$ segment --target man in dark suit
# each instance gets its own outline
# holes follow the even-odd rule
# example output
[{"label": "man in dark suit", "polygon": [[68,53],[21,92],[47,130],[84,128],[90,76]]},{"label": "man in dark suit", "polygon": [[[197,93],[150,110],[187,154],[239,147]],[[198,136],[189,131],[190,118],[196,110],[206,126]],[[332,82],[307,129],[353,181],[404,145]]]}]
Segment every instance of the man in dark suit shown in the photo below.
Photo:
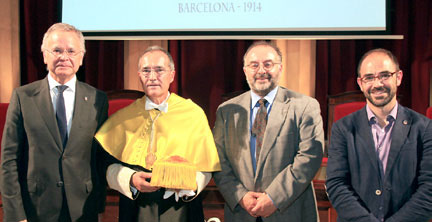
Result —
[{"label": "man in dark suit", "polygon": [[215,181],[226,201],[225,210],[225,221],[318,221],[315,197],[311,181],[319,168],[323,154],[324,136],[319,104],[315,99],[286,89],[277,85],[282,71],[282,56],[280,50],[275,46],[269,43],[261,41],[253,44],[246,52],[244,58],[244,71],[251,90],[220,105],[217,111],[217,117],[214,129],[214,136],[220,159],[222,171],[214,173]]},{"label": "man in dark suit", "polygon": [[98,129],[107,117],[108,102],[106,94],[88,85],[77,80],[75,75],[82,63],[85,51],[84,40],[81,32],[71,25],[58,23],[50,27],[45,34],[41,48],[48,73],[46,78],[15,89],[10,102],[7,114],[2,143],[2,196],[4,215],[4,221],[98,221],[98,213],[103,209],[105,189],[103,159],[98,158],[102,151],[93,137]]},{"label": "man in dark suit", "polygon": [[432,217],[432,122],[424,116],[398,104],[396,97],[397,88],[401,83],[403,74],[399,67],[397,59],[392,53],[384,49],[375,49],[366,53],[359,62],[357,82],[367,99],[367,105],[362,109],[340,120],[333,125],[330,142],[326,184],[329,197],[338,214],[338,221],[426,221]]}]

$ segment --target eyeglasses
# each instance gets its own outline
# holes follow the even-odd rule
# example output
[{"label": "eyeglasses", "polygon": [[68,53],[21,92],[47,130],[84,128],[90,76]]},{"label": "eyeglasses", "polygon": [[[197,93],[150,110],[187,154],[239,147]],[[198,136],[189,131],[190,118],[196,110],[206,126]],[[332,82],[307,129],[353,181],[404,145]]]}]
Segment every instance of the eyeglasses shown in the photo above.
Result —
[{"label": "eyeglasses", "polygon": [[78,55],[78,54],[82,52],[83,51],[77,51],[73,49],[64,50],[62,49],[57,49],[51,50],[45,49],[45,51],[46,51],[53,55],[54,56],[59,57],[63,55],[65,52],[68,57],[74,57]]},{"label": "eyeglasses", "polygon": [[365,77],[358,78],[364,83],[368,84],[374,82],[376,78],[377,79],[380,81],[385,81],[392,77],[394,74],[398,72],[398,71],[393,72],[386,71],[382,72],[378,73],[380,74],[374,75],[370,74],[363,76]]},{"label": "eyeglasses", "polygon": [[166,73],[168,70],[162,67],[156,67],[152,68],[148,67],[146,67],[141,70],[141,71],[143,75],[145,78],[149,78],[153,70],[154,72],[155,73],[157,77],[161,77],[162,75],[166,74]]},{"label": "eyeglasses", "polygon": [[[263,67],[263,68],[265,71],[269,71],[273,68],[275,64],[282,64],[280,63],[276,63],[272,61],[266,61],[262,63]],[[257,62],[252,62],[246,66],[248,67],[248,68],[255,72],[256,72],[260,69],[261,63]]]}]

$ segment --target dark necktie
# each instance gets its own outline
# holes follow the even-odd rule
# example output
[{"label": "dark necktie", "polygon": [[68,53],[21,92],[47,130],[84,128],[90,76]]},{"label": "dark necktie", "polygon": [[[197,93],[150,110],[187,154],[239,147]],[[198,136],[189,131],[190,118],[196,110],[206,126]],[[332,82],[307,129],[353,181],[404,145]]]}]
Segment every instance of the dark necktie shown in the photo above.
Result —
[{"label": "dark necktie", "polygon": [[263,139],[266,126],[267,122],[267,109],[265,105],[266,105],[267,101],[265,99],[261,99],[257,102],[260,104],[258,111],[256,115],[252,129],[252,134],[254,134],[256,138],[256,161],[258,164],[258,159],[261,147],[262,147]]},{"label": "dark necktie", "polygon": [[58,97],[56,103],[56,117],[59,130],[63,145],[63,150],[66,146],[67,140],[68,139],[67,132],[67,124],[65,106],[64,98],[63,93],[67,88],[67,86],[65,85],[58,85],[60,86],[56,86],[58,90]]}]

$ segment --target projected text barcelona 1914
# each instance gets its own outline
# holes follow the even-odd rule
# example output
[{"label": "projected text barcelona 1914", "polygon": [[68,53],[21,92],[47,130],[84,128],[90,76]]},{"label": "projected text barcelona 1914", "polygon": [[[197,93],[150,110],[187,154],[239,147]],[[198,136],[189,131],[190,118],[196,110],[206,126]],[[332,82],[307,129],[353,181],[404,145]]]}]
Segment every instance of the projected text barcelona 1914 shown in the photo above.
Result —
[{"label": "projected text barcelona 1914", "polygon": [[178,13],[225,13],[248,12],[261,12],[261,2],[243,2],[243,4],[240,4],[232,2],[184,2],[182,3],[178,3]]}]

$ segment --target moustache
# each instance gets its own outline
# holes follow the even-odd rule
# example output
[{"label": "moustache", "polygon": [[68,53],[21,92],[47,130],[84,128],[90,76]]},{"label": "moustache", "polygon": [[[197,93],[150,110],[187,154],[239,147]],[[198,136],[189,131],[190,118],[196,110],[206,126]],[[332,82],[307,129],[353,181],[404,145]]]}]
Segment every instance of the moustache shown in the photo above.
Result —
[{"label": "moustache", "polygon": [[380,86],[382,87],[377,87],[369,89],[369,93],[382,92],[389,93],[390,91],[390,89],[386,87]]},{"label": "moustache", "polygon": [[270,75],[267,73],[260,73],[262,74],[257,73],[254,77],[255,80],[261,78],[271,79],[271,75]]}]

